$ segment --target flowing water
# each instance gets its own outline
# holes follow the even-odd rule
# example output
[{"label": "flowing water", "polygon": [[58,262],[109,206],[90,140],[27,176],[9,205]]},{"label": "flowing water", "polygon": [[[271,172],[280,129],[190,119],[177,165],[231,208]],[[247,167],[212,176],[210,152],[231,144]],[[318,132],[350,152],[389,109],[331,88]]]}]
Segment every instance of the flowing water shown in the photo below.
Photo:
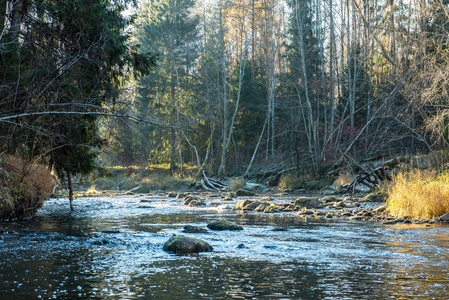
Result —
[{"label": "flowing water", "polygon": [[[11,223],[0,223],[0,299],[62,299],[85,298],[112,299],[449,299],[449,227],[438,225],[383,225],[375,223],[340,220],[307,220],[292,213],[265,214],[261,213],[241,214],[215,208],[188,208],[178,199],[145,195],[90,198],[75,199],[76,212],[69,212],[67,199],[49,199],[34,219]],[[207,223],[218,218],[224,218],[244,226],[244,231],[226,231],[184,235],[203,239],[214,247],[214,252],[179,256],[162,251],[163,244],[174,234],[182,234],[183,226],[190,225],[205,227]]]}]

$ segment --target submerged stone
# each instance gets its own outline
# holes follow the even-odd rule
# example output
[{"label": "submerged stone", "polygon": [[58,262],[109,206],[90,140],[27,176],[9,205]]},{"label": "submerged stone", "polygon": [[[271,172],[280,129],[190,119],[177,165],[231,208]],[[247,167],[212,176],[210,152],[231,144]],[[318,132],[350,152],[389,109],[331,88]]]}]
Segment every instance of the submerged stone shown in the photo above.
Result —
[{"label": "submerged stone", "polygon": [[167,252],[180,253],[191,253],[208,252],[213,251],[213,247],[203,240],[192,238],[181,236],[173,236],[163,245],[163,250]]},{"label": "submerged stone", "polygon": [[215,220],[211,222],[207,225],[208,228],[212,230],[243,230],[243,227],[240,226],[233,222],[230,222],[226,220],[220,219],[219,220]]}]

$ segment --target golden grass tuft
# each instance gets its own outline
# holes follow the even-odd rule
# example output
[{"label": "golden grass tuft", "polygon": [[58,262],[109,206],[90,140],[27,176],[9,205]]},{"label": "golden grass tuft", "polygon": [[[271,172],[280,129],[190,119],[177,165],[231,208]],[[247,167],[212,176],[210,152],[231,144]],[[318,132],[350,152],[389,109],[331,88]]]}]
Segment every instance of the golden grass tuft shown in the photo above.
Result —
[{"label": "golden grass tuft", "polygon": [[418,219],[419,220],[429,220],[437,218],[449,212],[449,174],[445,173],[438,174],[434,171],[429,171],[416,170],[412,171],[396,174],[391,183],[387,186],[388,196],[387,203],[388,211],[393,215],[397,217]]}]

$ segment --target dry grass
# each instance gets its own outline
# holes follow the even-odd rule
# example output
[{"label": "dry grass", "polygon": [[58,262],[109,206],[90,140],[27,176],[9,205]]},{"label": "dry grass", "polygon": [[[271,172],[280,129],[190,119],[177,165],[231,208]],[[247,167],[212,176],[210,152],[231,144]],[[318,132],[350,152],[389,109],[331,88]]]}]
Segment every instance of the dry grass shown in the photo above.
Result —
[{"label": "dry grass", "polygon": [[353,182],[354,178],[354,176],[350,170],[344,170],[339,173],[339,177],[335,180],[334,184],[336,188],[337,191],[340,191],[343,187],[345,184],[349,184]]},{"label": "dry grass", "polygon": [[449,175],[445,173],[438,174],[433,171],[427,171],[416,170],[397,174],[387,188],[388,194],[387,204],[389,212],[393,215],[399,217],[423,220],[435,219],[449,212]]},{"label": "dry grass", "polygon": [[190,178],[183,178],[175,177],[167,175],[159,174],[158,175],[157,173],[150,176],[142,178],[139,182],[151,189],[170,190],[179,188],[186,184],[186,182],[192,181],[192,179]]},{"label": "dry grass", "polygon": [[281,190],[292,189],[294,189],[298,187],[301,183],[301,178],[295,173],[285,173],[287,174],[283,174],[279,180],[278,188]]},{"label": "dry grass", "polygon": [[233,177],[235,178],[231,178],[229,184],[229,190],[234,192],[238,190],[243,188],[246,184],[246,181],[241,177]]},{"label": "dry grass", "polygon": [[141,187],[149,191],[152,190],[173,190],[185,187],[189,182],[193,181],[192,177],[184,177],[182,178],[160,173],[162,172],[151,172],[149,171],[144,174],[134,174],[130,175],[124,174],[107,178],[100,178],[95,181],[95,188],[98,190],[129,190],[137,187]]},{"label": "dry grass", "polygon": [[50,194],[56,184],[56,180],[47,167],[39,164],[31,163],[25,161],[17,157],[11,156],[3,156],[1,159],[0,182],[0,219],[8,219],[32,215],[36,210],[42,206],[44,198]]}]

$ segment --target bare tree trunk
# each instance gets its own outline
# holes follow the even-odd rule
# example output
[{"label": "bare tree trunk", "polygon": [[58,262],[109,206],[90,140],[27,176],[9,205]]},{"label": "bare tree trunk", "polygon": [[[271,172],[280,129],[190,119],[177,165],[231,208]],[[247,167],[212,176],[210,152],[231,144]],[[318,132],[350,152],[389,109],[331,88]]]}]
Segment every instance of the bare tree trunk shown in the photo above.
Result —
[{"label": "bare tree trunk", "polygon": [[222,141],[222,149],[221,160],[218,172],[218,175],[221,176],[225,175],[226,171],[226,163],[227,141],[227,133],[228,123],[227,112],[228,108],[227,89],[227,81],[226,58],[226,53],[224,37],[224,28],[222,14],[222,8],[220,8],[220,45],[222,54],[221,61],[222,91],[223,115]]},{"label": "bare tree trunk", "polygon": [[71,211],[74,211],[73,202],[73,190],[72,175],[71,171],[67,171],[67,177],[68,183],[69,195],[70,207]]},{"label": "bare tree trunk", "polygon": [[[347,82],[348,82],[347,86],[349,93],[350,121],[350,125],[353,129],[354,127],[353,102],[352,75],[352,71],[350,66],[351,60],[351,46],[352,48],[351,39],[351,24],[349,0],[346,0],[347,20],[347,61],[348,77]],[[350,137],[352,141],[354,138],[353,134],[351,129],[351,135]]]},{"label": "bare tree trunk", "polygon": [[[357,26],[356,13],[355,9],[352,10],[353,20],[353,37],[352,41],[353,45],[353,54],[352,60],[353,58],[353,77],[352,88],[351,86],[352,90],[351,112],[351,128],[352,126],[351,135],[352,133],[351,139],[355,138],[354,137],[355,121],[355,110],[356,94],[357,72]],[[352,149],[356,150],[355,148]]]},{"label": "bare tree trunk", "polygon": [[330,131],[331,135],[334,130],[334,126],[335,106],[334,83],[334,31],[333,10],[333,1],[331,0],[330,1],[329,7],[330,11],[330,60],[329,64],[330,80],[330,85],[329,89],[330,93],[331,118]]},{"label": "bare tree trunk", "polygon": [[26,1],[28,0],[13,0],[12,3],[13,7],[12,7],[10,31],[12,40],[15,41],[17,40],[20,29],[21,24],[25,6],[26,6]]},{"label": "bare tree trunk", "polygon": [[247,176],[249,172],[252,167],[254,161],[257,154],[258,149],[259,147],[266,128],[269,117],[268,112],[261,132],[259,136],[258,142],[254,151],[250,162],[245,172],[245,175],[243,176]]},{"label": "bare tree trunk", "polygon": [[[390,21],[391,27],[390,31],[391,37],[391,51],[390,56],[395,63],[396,58],[395,51],[396,51],[395,24],[395,19],[394,15],[395,11],[394,4],[394,0],[390,0]],[[394,69],[396,64],[393,64],[393,69]]]},{"label": "bare tree trunk", "polygon": [[6,12],[7,1],[5,0],[0,0],[0,43],[3,35],[3,32],[5,24],[6,17],[7,11]]},{"label": "bare tree trunk", "polygon": [[180,87],[179,76],[177,66],[175,62],[175,68],[177,85],[176,100],[177,121],[177,138],[178,152],[178,156],[180,167],[180,172],[184,171],[183,170],[183,160],[182,156],[181,139],[181,132],[180,127],[181,129],[180,120],[179,101],[180,96],[179,93]]},{"label": "bare tree trunk", "polygon": [[170,133],[171,135],[171,146],[170,161],[169,170],[171,175],[173,175],[176,168],[176,138],[175,129],[172,129]]},{"label": "bare tree trunk", "polygon": [[301,59],[301,65],[304,79],[304,83],[303,83],[306,101],[307,109],[307,117],[308,123],[307,127],[309,143],[309,152],[315,171],[317,168],[315,153],[313,145],[315,144],[316,137],[315,134],[313,114],[313,110],[311,102],[309,95],[308,76],[306,68],[306,61],[304,39],[304,22],[302,14],[299,10],[300,6],[298,0],[296,0],[296,7],[297,7],[295,15],[299,27],[298,29],[300,46],[299,44]]},{"label": "bare tree trunk", "polygon": [[[238,112],[241,95],[242,86],[244,74],[245,74],[246,62],[246,56],[244,53],[243,41],[244,31],[245,18],[243,17],[241,29],[241,34],[240,38],[241,42],[240,50],[241,56],[240,54],[239,71],[239,78],[237,96],[234,113],[232,117],[231,123],[229,128],[229,132],[227,140],[226,149],[228,149],[232,137],[235,120]],[[246,45],[245,47],[246,50]],[[246,44],[246,40],[245,43]]]},{"label": "bare tree trunk", "polygon": [[251,42],[252,44],[251,49],[252,53],[251,58],[251,62],[252,80],[254,80],[255,72],[255,57],[256,53],[255,46],[255,0],[251,0],[252,10],[252,14],[251,27],[252,25],[251,32]]}]

